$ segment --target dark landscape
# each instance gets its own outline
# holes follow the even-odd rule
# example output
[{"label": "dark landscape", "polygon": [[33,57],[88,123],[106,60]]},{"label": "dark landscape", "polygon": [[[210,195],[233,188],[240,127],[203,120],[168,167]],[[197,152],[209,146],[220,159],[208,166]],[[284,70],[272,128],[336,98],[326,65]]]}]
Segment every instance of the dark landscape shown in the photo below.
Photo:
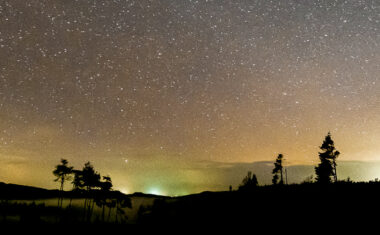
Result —
[{"label": "dark landscape", "polygon": [[[259,186],[246,191],[204,192],[199,194],[177,197],[170,197],[142,194],[125,195],[118,192],[113,193],[109,198],[115,198],[119,197],[132,198],[140,197],[152,199],[152,203],[138,208],[136,218],[132,221],[122,217],[117,221],[103,221],[100,216],[88,220],[83,218],[83,207],[60,208],[56,205],[45,205],[45,203],[34,203],[33,201],[43,201],[47,199],[56,199],[62,194],[57,190],[52,190],[9,184],[0,183],[1,195],[0,209],[1,215],[0,224],[47,224],[52,225],[57,224],[78,224],[119,225],[159,225],[163,226],[186,225],[215,225],[219,224],[236,225],[254,224],[258,227],[269,225],[275,216],[278,226],[303,223],[308,226],[316,223],[327,213],[331,213],[336,217],[335,221],[353,222],[376,221],[375,215],[380,208],[379,198],[380,194],[380,182],[352,182],[342,181],[325,187],[312,183],[305,183],[298,185],[268,186]],[[69,198],[84,198],[83,194],[71,192],[65,192],[64,197]]]},{"label": "dark landscape", "polygon": [[[292,234],[299,228],[303,235],[324,227],[323,234],[357,225],[360,229],[359,234],[365,234],[364,229],[379,224],[380,203],[380,0],[0,0],[0,226],[28,229],[35,225],[39,228],[55,227],[49,233],[73,230],[76,224],[87,230],[82,234],[93,234],[88,230],[103,226],[109,229],[103,234],[111,234],[111,228],[128,228],[117,232],[126,234],[136,227],[157,230],[161,227],[172,228],[178,235],[197,228],[196,233],[204,233],[202,228],[222,229],[229,227],[236,229],[250,227],[244,233],[265,234],[269,233]],[[13,234],[13,230],[0,230],[2,234]]]}]

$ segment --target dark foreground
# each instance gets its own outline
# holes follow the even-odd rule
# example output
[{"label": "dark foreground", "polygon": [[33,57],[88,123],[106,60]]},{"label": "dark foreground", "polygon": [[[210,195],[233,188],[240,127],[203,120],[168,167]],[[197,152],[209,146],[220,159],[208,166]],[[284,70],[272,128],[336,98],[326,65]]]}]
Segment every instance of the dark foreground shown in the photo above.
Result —
[{"label": "dark foreground", "polygon": [[305,225],[316,227],[323,225],[333,224],[337,226],[349,225],[351,223],[357,224],[362,222],[378,224],[380,208],[380,183],[357,183],[342,182],[331,185],[323,186],[315,184],[258,187],[247,191],[219,192],[215,193],[207,192],[197,195],[184,196],[179,200],[168,203],[163,200],[156,200],[151,212],[141,216],[140,223],[153,224],[181,224],[185,225],[204,224],[211,224],[221,226],[236,225],[240,226],[251,225],[257,227],[271,227]]},{"label": "dark foreground", "polygon": [[[324,186],[313,184],[256,187],[243,191],[221,192],[206,192],[199,194],[173,198],[167,197],[156,197],[153,204],[136,208],[136,218],[132,220],[119,214],[118,220],[108,220],[101,216],[85,219],[82,208],[60,208],[53,206],[30,204],[10,203],[9,199],[2,199],[0,206],[0,222],[11,224],[25,223],[42,224],[80,224],[129,225],[133,224],[142,225],[178,226],[213,225],[220,227],[234,225],[251,225],[257,227],[280,226],[294,226],[299,224],[317,227],[325,223],[346,224],[364,222],[369,223],[378,221],[377,215],[380,211],[380,182],[364,183],[340,182],[335,184]],[[33,188],[34,196],[41,197],[44,193]],[[142,197],[152,197],[148,195],[138,195]],[[116,206],[113,210],[118,214]],[[49,192],[53,195],[58,192]]]}]

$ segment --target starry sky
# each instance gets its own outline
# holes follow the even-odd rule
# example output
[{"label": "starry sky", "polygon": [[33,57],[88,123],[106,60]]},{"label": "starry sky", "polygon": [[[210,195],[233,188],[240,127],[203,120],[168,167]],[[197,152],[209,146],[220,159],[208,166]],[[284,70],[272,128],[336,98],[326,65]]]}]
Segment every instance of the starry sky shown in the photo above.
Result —
[{"label": "starry sky", "polygon": [[[101,174],[111,176],[116,188],[129,193],[137,191],[171,194],[184,194],[207,190],[227,189],[230,184],[239,185],[221,174],[241,164],[263,161],[273,161],[279,152],[284,154],[287,165],[312,165],[318,162],[318,149],[328,131],[332,133],[337,149],[342,153],[338,161],[380,161],[380,2],[375,0],[277,0],[225,0],[115,0],[111,1],[89,0],[1,0],[0,5],[0,181],[52,188],[58,187],[51,172],[61,157],[68,159],[70,164],[79,169],[89,160]],[[242,178],[247,173],[242,171],[238,177]]]}]

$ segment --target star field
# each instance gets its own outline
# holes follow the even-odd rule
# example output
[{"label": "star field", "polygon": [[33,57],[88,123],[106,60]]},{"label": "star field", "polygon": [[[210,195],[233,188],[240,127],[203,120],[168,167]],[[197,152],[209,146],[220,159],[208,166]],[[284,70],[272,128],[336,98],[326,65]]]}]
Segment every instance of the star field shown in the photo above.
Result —
[{"label": "star field", "polygon": [[277,153],[283,153],[289,164],[315,164],[318,148],[327,132],[331,131],[338,148],[342,153],[339,160],[379,161],[380,120],[380,3],[376,1],[333,0],[305,1],[221,1],[211,0],[113,1],[5,0],[0,4],[0,180],[50,187],[54,187],[54,182],[39,182],[47,177],[60,158],[66,158],[78,169],[88,160],[102,173],[111,175],[116,186],[130,192],[148,190],[151,184],[165,186],[169,192],[177,193],[173,185],[181,184],[190,191],[211,188],[228,187],[199,167],[199,162],[212,162],[235,163],[274,160]]}]

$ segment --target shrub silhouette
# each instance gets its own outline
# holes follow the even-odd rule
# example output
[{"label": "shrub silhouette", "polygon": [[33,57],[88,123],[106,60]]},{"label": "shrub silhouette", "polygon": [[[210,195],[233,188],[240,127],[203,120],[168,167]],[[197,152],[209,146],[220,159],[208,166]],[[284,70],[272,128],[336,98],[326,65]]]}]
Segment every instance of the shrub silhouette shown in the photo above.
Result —
[{"label": "shrub silhouette", "polygon": [[249,171],[247,174],[247,175],[243,180],[241,185],[239,186],[239,190],[244,191],[249,191],[255,189],[258,185],[258,181],[256,175]]}]

